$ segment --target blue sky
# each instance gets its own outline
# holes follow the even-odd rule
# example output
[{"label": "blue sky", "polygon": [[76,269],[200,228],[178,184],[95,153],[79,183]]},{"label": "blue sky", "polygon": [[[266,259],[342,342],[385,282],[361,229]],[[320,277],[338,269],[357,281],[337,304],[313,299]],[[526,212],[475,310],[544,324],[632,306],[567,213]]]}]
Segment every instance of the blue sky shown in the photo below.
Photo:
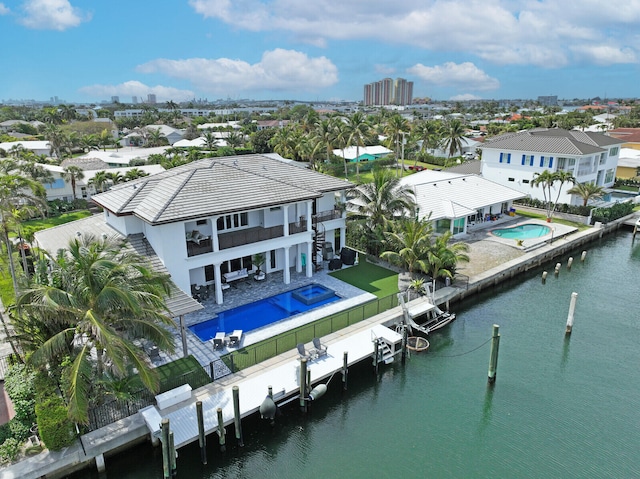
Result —
[{"label": "blue sky", "polygon": [[99,102],[117,94],[123,103],[155,93],[159,102],[227,98],[235,99],[362,100],[363,85],[387,77],[402,77],[414,82],[414,96],[442,100],[524,98],[552,95],[567,99],[599,97],[620,98],[639,96],[636,86],[640,56],[640,0],[319,0],[177,0],[156,2],[136,0],[0,0],[0,35],[3,65],[0,81],[0,100],[15,99],[45,100],[55,96],[70,102]]}]

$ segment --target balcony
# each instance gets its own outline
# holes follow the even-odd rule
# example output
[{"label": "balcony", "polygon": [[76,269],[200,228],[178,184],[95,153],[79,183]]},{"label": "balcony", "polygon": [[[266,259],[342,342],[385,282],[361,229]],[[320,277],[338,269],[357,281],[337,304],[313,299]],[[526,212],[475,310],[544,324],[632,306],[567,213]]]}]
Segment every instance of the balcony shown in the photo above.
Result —
[{"label": "balcony", "polygon": [[317,214],[312,217],[313,221],[313,224],[321,223],[323,222],[341,218],[343,213],[337,209],[332,209],[334,210],[329,210],[321,212]]},{"label": "balcony", "polygon": [[[231,248],[244,245],[272,239],[284,236],[284,229],[282,225],[270,227],[269,228],[255,227],[233,232],[219,234],[218,238],[220,250]],[[301,233],[307,231],[307,225],[305,220],[297,222],[289,223],[289,234]]]},{"label": "balcony", "polygon": [[212,241],[210,237],[201,240],[197,243],[192,241],[187,241],[187,251],[188,257],[191,257],[199,255],[213,252],[213,248]]}]

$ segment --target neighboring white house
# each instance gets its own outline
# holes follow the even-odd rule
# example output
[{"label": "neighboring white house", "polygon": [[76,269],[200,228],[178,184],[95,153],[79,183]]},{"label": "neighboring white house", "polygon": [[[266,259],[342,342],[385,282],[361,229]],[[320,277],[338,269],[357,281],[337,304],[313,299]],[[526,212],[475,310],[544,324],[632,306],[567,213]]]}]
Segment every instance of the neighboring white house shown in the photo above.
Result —
[{"label": "neighboring white house", "polygon": [[[560,129],[536,129],[517,133],[510,133],[487,139],[482,146],[482,176],[487,179],[519,191],[534,198],[544,200],[542,187],[531,187],[535,174],[548,170],[552,172],[561,171],[571,172],[578,183],[594,183],[603,187],[613,187],[620,149],[624,141],[599,133],[591,132],[571,131]],[[562,189],[558,202],[577,205],[582,204],[582,200],[576,195],[570,195],[566,193],[569,188],[565,185]],[[557,192],[552,190],[553,201]]]},{"label": "neighboring white house", "polygon": [[151,131],[159,131],[161,136],[167,139],[169,145],[172,145],[183,138],[184,134],[183,130],[176,129],[166,125],[148,125],[143,128],[136,128],[118,141],[123,147],[134,146],[139,146],[145,144],[147,140],[146,139]]},{"label": "neighboring white house", "polygon": [[147,160],[151,154],[162,154],[170,147],[166,146],[159,147],[148,148],[130,147],[120,148],[117,150],[110,149],[106,151],[99,150],[91,151],[77,158],[83,158],[97,159],[102,161],[110,167],[124,167],[129,166],[132,160]]},{"label": "neighboring white house", "polygon": [[0,143],[0,148],[8,152],[14,147],[20,146],[26,150],[32,151],[35,155],[40,155],[53,156],[53,151],[52,153],[49,141],[43,140],[35,140],[33,141],[20,141],[6,142]]},{"label": "neighboring white house", "polygon": [[[56,200],[73,201],[73,189],[71,183],[64,179],[64,167],[56,165],[43,164],[42,167],[52,173],[53,178],[53,182],[44,184],[46,195],[48,201]],[[88,200],[97,192],[91,182],[92,179],[98,171],[106,171],[110,173],[118,173],[123,176],[135,167],[126,167],[122,168],[104,168],[96,170],[83,170],[83,178],[76,181],[76,198]],[[151,175],[164,171],[164,168],[160,165],[143,165],[135,168]]]},{"label": "neighboring white house", "polygon": [[[440,146],[434,149],[427,149],[428,153],[436,157],[443,158],[456,157],[460,156],[475,157],[476,155],[476,149],[482,145],[482,143],[470,138],[464,137],[460,139],[461,149],[457,149],[451,156],[448,149],[443,146]],[[418,141],[418,145],[421,147],[422,141]]]},{"label": "neighboring white house", "polygon": [[405,177],[400,180],[401,184],[410,186],[414,192],[418,217],[422,219],[429,219],[433,222],[436,232],[451,231],[455,236],[465,234],[470,223],[480,222],[509,212],[514,200],[522,198],[526,195],[514,189],[500,185],[479,176],[471,174],[461,174],[444,171],[425,170]]},{"label": "neighboring white house", "polygon": [[345,213],[336,206],[336,201],[344,202],[345,191],[354,185],[348,182],[260,155],[245,155],[200,160],[154,175],[112,187],[109,191],[94,196],[92,200],[104,209],[103,222],[124,237],[143,237],[181,290],[190,293],[192,285],[212,285],[218,305],[223,303],[223,285],[226,279],[245,276],[256,270],[252,257],[259,252],[265,254],[267,260],[261,269],[267,273],[282,271],[284,283],[290,283],[290,267],[312,278],[316,264],[322,264],[320,254],[328,241],[336,252],[344,244],[346,235]]}]

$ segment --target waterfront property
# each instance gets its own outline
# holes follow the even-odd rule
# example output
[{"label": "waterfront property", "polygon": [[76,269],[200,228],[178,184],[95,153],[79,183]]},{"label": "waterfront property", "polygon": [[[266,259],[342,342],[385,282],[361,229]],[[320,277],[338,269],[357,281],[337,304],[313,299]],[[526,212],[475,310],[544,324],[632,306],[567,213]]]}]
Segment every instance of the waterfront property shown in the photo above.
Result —
[{"label": "waterfront property", "polygon": [[[345,181],[261,155],[210,158],[194,162],[154,175],[113,187],[108,191],[92,198],[104,211],[104,222],[124,237],[141,233],[180,289],[188,293],[192,287],[210,287],[217,303],[222,305],[229,278],[252,275],[259,269],[267,273],[282,271],[284,284],[289,284],[291,267],[311,278],[327,255],[342,248],[346,237],[345,213],[335,205],[344,202],[344,194],[352,185]],[[263,264],[257,264],[256,254],[264,258]]]},{"label": "waterfront property", "polygon": [[[578,183],[593,183],[606,188],[613,187],[621,146],[625,141],[599,133],[557,129],[536,129],[515,133],[508,133],[486,140],[482,147],[482,176],[488,180],[517,190],[540,200],[544,200],[542,188],[531,186],[536,174],[548,171],[554,173],[560,171],[571,173]],[[582,204],[582,199],[577,195],[571,195],[567,193],[568,188],[563,188],[558,199],[559,203],[578,205]],[[555,199],[558,190],[554,186],[551,192]]]},{"label": "waterfront property", "polygon": [[491,234],[501,238],[518,240],[522,240],[542,237],[551,233],[551,228],[548,226],[529,223],[503,228],[499,228],[491,230]]}]

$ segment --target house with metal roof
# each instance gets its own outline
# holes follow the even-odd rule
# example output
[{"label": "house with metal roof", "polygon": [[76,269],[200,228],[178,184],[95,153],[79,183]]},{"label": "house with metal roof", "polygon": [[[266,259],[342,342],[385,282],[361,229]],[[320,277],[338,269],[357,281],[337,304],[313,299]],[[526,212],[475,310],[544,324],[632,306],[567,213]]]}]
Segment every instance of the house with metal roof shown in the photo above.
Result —
[{"label": "house with metal roof", "polygon": [[[210,158],[187,164],[167,171],[112,187],[109,191],[93,196],[92,200],[104,209],[104,222],[124,237],[141,234],[169,272],[175,284],[186,293],[198,286],[205,286],[214,293],[218,304],[223,304],[223,291],[234,279],[250,277],[258,268],[267,273],[282,271],[285,284],[290,283],[290,268],[309,277],[322,265],[322,253],[329,244],[334,251],[341,249],[346,237],[345,213],[336,204],[344,202],[345,192],[354,185],[346,181],[260,155],[244,155],[230,157]],[[266,260],[263,265],[255,265],[255,254],[263,254]]]},{"label": "house with metal roof", "polygon": [[469,225],[488,220],[496,219],[500,215],[509,213],[514,200],[522,198],[527,195],[514,189],[497,184],[480,176],[472,174],[463,174],[447,171],[425,170],[405,177],[401,180],[402,184],[411,187],[414,192],[418,217],[432,220],[436,232],[442,233],[449,230],[455,236],[465,234]]},{"label": "house with metal roof", "polygon": [[362,147],[350,146],[344,149],[334,149],[333,154],[342,158],[350,162],[363,162],[370,161],[382,158],[394,152],[393,151],[381,145],[374,145],[372,146],[366,146]]},{"label": "house with metal roof", "polygon": [[[571,172],[577,183],[593,183],[606,188],[613,186],[621,147],[624,141],[601,133],[559,129],[535,129],[516,133],[510,133],[487,139],[482,146],[482,176],[496,183],[515,189],[532,197],[544,200],[542,187],[531,187],[536,174],[548,170],[552,172],[561,171]],[[558,202],[577,205],[583,202],[578,196],[566,194],[569,188],[565,186],[560,191]],[[551,191],[554,196],[558,193]]]}]

